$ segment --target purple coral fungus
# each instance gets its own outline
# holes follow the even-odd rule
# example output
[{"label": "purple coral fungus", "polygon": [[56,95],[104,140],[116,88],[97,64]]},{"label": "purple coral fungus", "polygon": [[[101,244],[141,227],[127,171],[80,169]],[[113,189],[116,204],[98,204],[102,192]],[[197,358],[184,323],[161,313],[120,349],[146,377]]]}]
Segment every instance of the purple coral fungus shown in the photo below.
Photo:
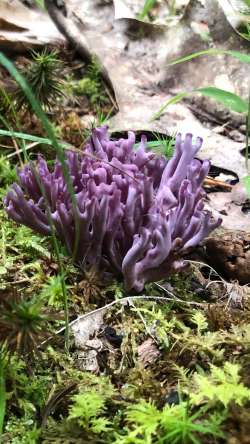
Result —
[{"label": "purple coral fungus", "polygon": [[[195,157],[203,142],[199,137],[193,144],[192,135],[187,134],[183,141],[180,134],[177,135],[174,154],[170,161],[146,149],[146,138],[142,136],[139,148],[134,149],[135,137],[134,132],[128,132],[128,139],[110,140],[107,126],[94,129],[89,142],[81,152],[66,151],[66,161],[73,184],[76,200],[76,211],[73,211],[71,198],[67,188],[60,162],[56,161],[54,168],[50,171],[45,160],[40,156],[37,163],[37,172],[42,188],[39,184],[31,164],[27,164],[19,174],[19,184],[13,184],[4,201],[8,215],[17,222],[23,224],[44,235],[51,235],[51,230],[46,204],[49,204],[51,215],[57,235],[66,245],[69,252],[73,251],[75,235],[75,217],[78,218],[80,235],[76,255],[76,261],[88,267],[92,266],[101,270],[108,270],[123,276],[126,289],[141,291],[146,283],[165,278],[172,272],[181,270],[184,265],[182,256],[190,247],[194,247],[215,228],[220,224],[220,220],[214,221],[210,213],[204,210],[202,183],[209,170],[209,161],[198,161]],[[45,201],[41,188],[46,194]]]}]

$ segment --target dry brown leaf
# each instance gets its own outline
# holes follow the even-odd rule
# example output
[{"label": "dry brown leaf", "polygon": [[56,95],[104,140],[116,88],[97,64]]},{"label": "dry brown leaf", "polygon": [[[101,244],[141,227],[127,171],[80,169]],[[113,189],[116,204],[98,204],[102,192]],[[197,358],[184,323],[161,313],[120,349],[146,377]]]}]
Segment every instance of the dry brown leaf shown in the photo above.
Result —
[{"label": "dry brown leaf", "polygon": [[87,341],[89,341],[100,329],[103,323],[103,319],[104,311],[96,311],[82,317],[72,324],[71,328],[74,336],[75,344],[76,348],[80,349],[84,349],[86,345]]},{"label": "dry brown leaf", "polygon": [[250,231],[250,214],[242,212],[242,204],[238,204],[238,197],[235,197],[235,193],[231,192],[213,192],[209,194],[209,202],[208,207],[212,210],[215,217],[222,217],[223,222],[222,227],[229,230],[242,230],[248,232]]},{"label": "dry brown leaf", "polygon": [[148,338],[148,339],[144,341],[141,345],[139,345],[137,349],[138,355],[138,360],[144,367],[150,364],[152,364],[159,358],[160,354],[160,352],[152,338]]},{"label": "dry brown leaf", "polygon": [[228,21],[236,31],[240,26],[244,20],[243,14],[250,14],[250,9],[248,5],[242,0],[218,0],[218,2],[223,10]]},{"label": "dry brown leaf", "polygon": [[0,48],[2,49],[16,51],[24,51],[33,47],[40,46],[46,44],[58,43],[64,41],[63,37],[59,32],[54,24],[50,19],[45,11],[30,9],[18,0],[1,0],[0,7]]},{"label": "dry brown leaf", "polygon": [[[200,21],[206,19],[211,33],[214,37],[214,47],[229,48],[228,39],[228,32],[232,33],[231,27],[226,28],[226,19],[219,9],[216,0],[211,0],[202,8],[193,7],[191,1],[184,20],[176,26],[156,33],[148,28],[146,34],[139,36],[134,35],[126,21],[120,20],[114,20],[114,12],[112,6],[99,7],[95,1],[86,0],[83,5],[80,0],[66,0],[67,16],[63,21],[69,32],[73,30],[71,41],[76,41],[80,49],[83,45],[88,53],[96,55],[107,73],[114,90],[119,111],[110,121],[112,131],[142,130],[159,131],[163,133],[172,134],[178,131],[184,132],[188,131],[203,137],[204,141],[201,153],[201,158],[209,158],[216,166],[233,171],[241,177],[245,175],[244,157],[239,153],[243,147],[243,142],[236,142],[222,135],[210,128],[194,115],[186,103],[181,103],[169,106],[158,120],[152,121],[153,114],[157,112],[163,103],[172,97],[173,92],[186,90],[218,83],[222,75],[227,74],[235,93],[245,97],[248,91],[248,67],[236,60],[230,59],[224,55],[216,57],[200,58],[194,61],[173,67],[167,67],[167,62],[191,52],[205,49],[209,46],[191,29],[190,23],[195,20]],[[217,106],[212,101],[209,105],[212,114],[217,115]],[[232,49],[237,43],[238,36],[233,34],[232,40]],[[234,119],[229,112],[224,119]]]}]

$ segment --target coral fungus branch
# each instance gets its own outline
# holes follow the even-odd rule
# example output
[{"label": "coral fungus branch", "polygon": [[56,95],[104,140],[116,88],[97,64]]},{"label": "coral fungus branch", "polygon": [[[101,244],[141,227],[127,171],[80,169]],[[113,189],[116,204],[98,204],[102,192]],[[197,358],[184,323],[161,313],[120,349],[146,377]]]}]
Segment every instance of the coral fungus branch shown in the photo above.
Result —
[{"label": "coral fungus branch", "polygon": [[[196,245],[215,228],[220,224],[220,220],[214,221],[210,213],[204,210],[202,185],[209,168],[209,161],[202,162],[194,158],[203,143],[199,137],[194,144],[191,135],[187,134],[183,141],[181,134],[177,135],[174,155],[170,160],[146,150],[146,138],[142,137],[139,149],[134,149],[135,135],[130,131],[127,139],[111,140],[108,134],[108,128],[104,126],[93,130],[89,143],[84,148],[82,152],[68,151],[65,154],[69,174],[72,180],[76,203],[76,215],[73,210],[72,203],[60,162],[56,161],[54,169],[50,171],[45,160],[40,156],[37,163],[37,172],[46,194],[46,198],[57,235],[65,244],[70,254],[73,253],[75,234],[75,217],[78,218],[80,235],[76,253],[76,261],[90,267],[111,272],[123,276],[126,290],[142,291],[146,282],[162,279],[171,273],[181,270],[184,264],[181,258],[188,249]],[[19,184],[13,184],[5,199],[5,205],[8,215],[18,223],[23,223],[39,233],[48,235],[51,231],[48,219],[48,209],[31,167],[28,163],[19,173]]]}]

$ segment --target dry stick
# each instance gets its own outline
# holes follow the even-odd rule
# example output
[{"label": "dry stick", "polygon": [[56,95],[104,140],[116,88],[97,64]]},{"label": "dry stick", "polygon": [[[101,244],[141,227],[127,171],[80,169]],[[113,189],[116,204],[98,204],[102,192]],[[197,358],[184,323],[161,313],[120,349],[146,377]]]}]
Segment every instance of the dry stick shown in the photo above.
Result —
[{"label": "dry stick", "polygon": [[207,264],[199,261],[189,260],[187,260],[185,261],[191,264],[195,264],[203,266],[205,266],[215,273],[221,280],[224,284],[228,284],[227,283],[219,274],[214,268]]},{"label": "dry stick", "polygon": [[[13,146],[11,145],[7,145],[0,143],[0,149],[2,148],[6,149],[10,149],[13,150]],[[18,154],[15,152],[11,154],[14,156]],[[21,152],[19,149],[18,152]]]},{"label": "dry stick", "polygon": [[231,191],[233,187],[234,186],[220,180],[214,179],[210,177],[206,176],[204,180],[204,185],[211,186],[218,186],[228,190]]},{"label": "dry stick", "polygon": [[[107,309],[118,303],[124,305],[134,300],[141,300],[141,299],[150,301],[151,300],[166,302],[177,302],[189,305],[200,306],[204,306],[204,308],[207,304],[205,303],[203,304],[191,301],[185,301],[178,298],[174,297],[174,300],[171,296],[171,298],[162,296],[153,296],[139,295],[137,296],[130,296],[115,300],[108,304],[104,306],[82,315],[78,317],[69,323],[69,327],[73,325],[79,321]],[[46,343],[51,339],[53,338],[53,335],[42,342],[39,347],[40,347]],[[62,327],[62,328],[56,331],[55,334],[59,334],[63,332],[65,329],[65,327]]]},{"label": "dry stick", "polygon": [[155,343],[157,343],[157,341],[154,336],[151,332],[150,329],[147,324],[141,312],[140,313],[140,309],[137,309],[137,308],[132,301],[130,302],[136,313],[140,318],[143,324],[148,335],[152,338]]},{"label": "dry stick", "polygon": [[[16,151],[12,153],[7,155],[6,158],[9,159],[17,155],[18,157],[19,155],[19,154],[23,152],[23,149],[20,149],[16,150]],[[32,143],[26,147],[26,151],[27,151],[36,146],[42,144],[39,142],[34,142]],[[13,141],[14,143],[14,140]]]},{"label": "dry stick", "polygon": [[[111,89],[114,90],[111,80],[107,71],[97,54],[92,54],[86,45],[87,43],[84,37],[84,24],[81,20],[82,31],[80,32],[77,26],[72,18],[67,18],[68,14],[66,0],[63,3],[63,7],[58,7],[55,0],[45,0],[45,6],[51,18],[59,30],[66,38],[80,55],[85,59],[91,62],[94,56],[101,68],[101,74],[104,79]],[[79,22],[79,17],[75,16],[78,20]]]},{"label": "dry stick", "polygon": [[109,114],[111,113],[114,108],[117,112],[119,109],[118,105],[116,99],[117,98],[114,98],[111,92],[109,87],[108,86],[104,84],[104,87],[107,94],[109,98],[112,103],[113,106],[109,112]]},{"label": "dry stick", "polygon": [[21,167],[23,168],[24,165],[20,154],[16,140],[13,137],[12,140],[14,145],[15,151],[19,161]]},{"label": "dry stick", "polygon": [[93,159],[94,160],[105,163],[121,172],[123,174],[127,176],[131,179],[135,181],[136,183],[140,184],[140,181],[135,178],[121,168],[112,164],[110,161],[108,161],[101,159],[94,155],[93,154],[84,152],[77,148],[72,148],[71,151],[79,152],[81,155],[89,157]]},{"label": "dry stick", "polygon": [[[226,294],[221,296],[219,299],[219,300],[223,300],[227,295],[228,297],[228,301],[225,307],[225,309],[227,309],[230,303],[230,301],[232,298],[231,294],[230,293],[233,289],[235,287],[235,283],[230,283],[223,279],[220,275],[214,268],[207,264],[202,262],[188,260],[187,262],[192,263],[190,264],[195,264],[208,267],[210,270],[218,276],[220,280],[211,281],[206,285],[206,289],[211,285],[218,283],[218,284],[222,284],[226,290]],[[248,285],[243,285],[245,286],[238,286],[238,287],[242,293],[242,287],[248,287]]]}]

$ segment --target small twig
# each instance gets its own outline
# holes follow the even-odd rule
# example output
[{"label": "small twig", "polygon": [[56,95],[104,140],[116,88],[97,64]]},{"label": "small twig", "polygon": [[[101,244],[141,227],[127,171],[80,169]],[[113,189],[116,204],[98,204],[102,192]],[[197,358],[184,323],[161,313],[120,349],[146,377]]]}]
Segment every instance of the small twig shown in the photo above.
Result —
[{"label": "small twig", "polygon": [[153,334],[152,336],[152,334],[149,327],[146,322],[141,312],[137,308],[132,301],[131,304],[133,308],[136,313],[140,318],[145,328],[145,330],[150,337],[157,343],[156,339],[155,338]]},{"label": "small twig", "polygon": [[31,282],[31,279],[29,278],[24,278],[22,279],[10,282],[4,282],[4,284],[9,285],[16,285],[24,283]]},{"label": "small twig", "polygon": [[[185,301],[175,297],[174,300],[172,297],[170,298],[163,296],[152,296],[140,295],[138,296],[130,296],[115,300],[108,304],[102,307],[96,309],[88,313],[82,315],[78,317],[69,323],[70,327],[81,320],[89,317],[104,310],[106,310],[118,303],[124,305],[127,303],[131,303],[131,301],[136,300],[152,300],[166,302],[178,302],[184,304],[191,305],[195,305],[204,306],[208,304],[203,304],[191,301]],[[39,346],[40,347],[46,343],[51,339],[54,337],[50,335],[50,337],[43,341]],[[61,333],[65,330],[65,326],[55,332],[56,336],[57,335]]]},{"label": "small twig", "polygon": [[127,176],[134,181],[139,184],[140,184],[140,181],[135,178],[121,168],[112,164],[111,162],[101,159],[94,155],[95,154],[87,153],[85,152],[80,149],[74,147],[70,149],[72,151],[79,152],[81,155],[92,158],[94,160],[107,164],[113,168],[118,170],[121,173]]},{"label": "small twig", "polygon": [[[19,154],[23,152],[23,150],[21,149],[16,149],[16,151],[12,153],[7,155],[6,158],[9,159],[16,156],[17,155],[19,159]],[[41,144],[41,142],[34,142],[32,143],[26,147],[26,151],[27,151],[36,146]],[[14,138],[13,141],[14,143]]]},{"label": "small twig", "polygon": [[185,261],[191,264],[195,264],[207,267],[208,268],[220,278],[222,282],[223,281],[226,285],[226,282],[219,274],[215,269],[206,263],[205,263],[198,261],[191,260],[187,260]]},{"label": "small twig", "polygon": [[227,281],[223,279],[215,269],[209,265],[198,261],[188,261],[188,262],[201,265],[206,266],[221,279],[219,280],[209,281],[205,288],[207,289],[207,288],[213,284],[222,284],[227,292],[218,299],[222,300],[228,297],[228,300],[225,309],[227,309],[232,299],[232,292],[234,288],[238,288],[238,292],[242,294],[242,289],[248,287],[249,289],[249,285],[244,285],[242,286],[234,282],[232,283]]},{"label": "small twig", "polygon": [[[88,43],[85,37],[84,25],[82,22],[82,29],[81,31],[75,22],[80,19],[76,14],[72,14],[72,11],[67,10],[67,5],[63,1],[60,7],[55,0],[45,0],[45,5],[50,16],[53,21],[58,29],[66,38],[71,44],[74,49],[86,60],[86,59],[90,62],[95,58],[100,66],[101,68],[101,74],[105,81],[112,90],[113,86],[107,70],[104,66],[97,53],[92,53],[88,47]],[[75,15],[75,20],[73,18]]]},{"label": "small twig", "polygon": [[[13,146],[11,145],[6,145],[1,143],[0,146],[1,150],[2,148],[6,149],[10,149],[13,150]],[[13,154],[16,155],[16,153]]]},{"label": "small twig", "polygon": [[214,179],[209,177],[205,177],[204,181],[203,186],[207,186],[220,187],[230,191],[232,190],[233,186],[227,183],[220,180]]},{"label": "small twig", "polygon": [[14,146],[16,154],[18,158],[20,164],[23,169],[23,165],[24,166],[20,153],[23,151],[21,149],[21,152],[18,148],[18,146],[16,141],[13,137],[12,139]]},{"label": "small twig", "polygon": [[173,293],[158,283],[154,283],[154,285],[166,292],[168,294],[172,296],[172,299],[170,299],[174,302],[177,302],[186,304],[190,305],[201,306],[203,307],[208,304],[206,304],[193,301],[185,301],[179,298]]},{"label": "small twig", "polygon": [[115,98],[113,96],[109,88],[105,83],[104,85],[105,91],[107,94],[109,98],[112,103],[114,109],[117,111],[119,110],[119,108]]}]

